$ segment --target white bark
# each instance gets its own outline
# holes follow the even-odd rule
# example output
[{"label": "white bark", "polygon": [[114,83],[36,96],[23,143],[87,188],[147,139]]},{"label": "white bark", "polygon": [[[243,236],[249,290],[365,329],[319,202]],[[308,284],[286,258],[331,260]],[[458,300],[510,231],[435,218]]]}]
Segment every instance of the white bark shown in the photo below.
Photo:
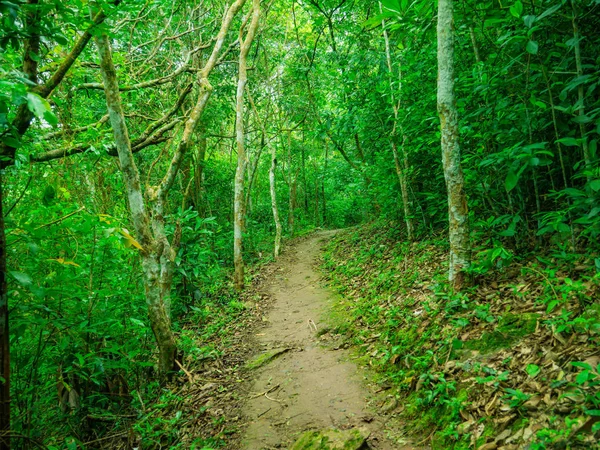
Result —
[{"label": "white bark", "polygon": [[234,195],[234,284],[236,290],[242,290],[244,286],[244,280],[243,239],[245,216],[244,187],[244,181],[247,162],[244,139],[244,92],[247,82],[247,56],[255,35],[260,16],[260,0],[253,0],[252,11],[252,19],[245,38],[243,38],[244,23],[240,29],[240,34],[239,38],[240,48],[237,91],[236,96],[236,131],[237,157],[237,167],[235,176]]},{"label": "white bark", "polygon": [[282,231],[282,227],[279,215],[276,192],[276,180],[275,173],[277,161],[276,156],[276,149],[274,145],[271,145],[271,164],[269,174],[271,201],[272,210],[276,229],[274,245],[274,257],[277,258],[280,252]]},{"label": "white bark", "polygon": [[142,248],[141,252],[145,292],[150,321],[159,349],[159,370],[163,375],[172,369],[176,348],[174,336],[170,327],[170,321],[163,302],[159,261],[159,250],[150,231],[150,226],[141,188],[139,173],[134,160],[130,142],[122,108],[116,73],[107,36],[103,35],[95,39],[99,52],[101,70],[110,122],[112,127],[124,182],[127,191],[128,203],[139,244]]},{"label": "white bark", "polygon": [[141,247],[142,265],[146,298],[151,326],[159,347],[159,370],[163,375],[173,369],[176,348],[175,339],[170,326],[170,296],[173,272],[173,263],[178,242],[169,242],[165,232],[164,212],[167,195],[173,184],[186,152],[190,146],[194,131],[205,109],[212,91],[208,78],[215,65],[226,35],[234,18],[247,0],[237,0],[228,9],[224,17],[211,54],[206,64],[199,72],[198,84],[200,88],[198,98],[186,122],[183,133],[165,176],[157,187],[148,187],[147,195],[152,209],[152,218],[150,219],[145,204],[138,171],[134,161],[127,129],[122,108],[118,83],[108,40],[105,35],[96,39],[101,62],[101,70],[110,122],[112,127],[124,181],[127,190],[128,202],[138,241]]},{"label": "white bark", "polygon": [[[407,229],[407,237],[409,241],[413,241],[413,225],[411,217],[411,210],[408,189],[408,158],[405,148],[406,137],[403,130],[402,126],[400,126],[402,138],[402,146],[401,146],[404,168],[401,164],[398,150],[396,142],[399,119],[399,110],[401,106],[401,91],[402,87],[401,76],[401,72],[399,73],[400,81],[400,90],[398,102],[395,101],[393,81],[393,68],[391,58],[389,39],[384,20],[382,20],[382,25],[386,54],[386,59],[388,68],[391,99],[394,115],[393,128],[390,137],[392,151],[396,172],[400,184],[403,207],[405,222]],[[382,6],[379,2],[380,11],[382,11]]]},{"label": "white bark", "polygon": [[438,48],[438,88],[437,97],[438,109],[441,125],[441,144],[444,172],[447,188],[449,212],[449,226],[450,258],[449,279],[455,290],[460,290],[465,280],[465,270],[470,266],[470,250],[468,212],[460,154],[458,121],[454,91],[454,39],[453,6],[452,0],[438,0],[438,22],[437,26]]}]

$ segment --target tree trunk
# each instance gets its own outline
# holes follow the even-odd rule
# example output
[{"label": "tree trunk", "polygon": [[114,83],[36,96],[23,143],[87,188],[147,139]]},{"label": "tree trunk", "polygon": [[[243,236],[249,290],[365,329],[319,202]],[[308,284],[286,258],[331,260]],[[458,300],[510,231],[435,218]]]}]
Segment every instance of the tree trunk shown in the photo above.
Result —
[{"label": "tree trunk", "polygon": [[[577,76],[578,78],[583,76],[583,68],[580,47],[580,37],[577,22],[577,11],[575,3],[575,0],[571,0],[572,12],[572,22],[574,38],[574,48]],[[587,140],[584,122],[579,122],[582,150],[586,169],[588,172],[586,175],[588,182],[592,179],[591,168],[591,157]],[[584,86],[581,82],[578,87],[578,114],[581,119],[585,115],[585,105]]]},{"label": "tree trunk", "polygon": [[234,288],[240,292],[244,287],[243,237],[245,216],[244,180],[247,161],[244,138],[244,92],[247,82],[247,56],[257,28],[260,15],[260,0],[253,0],[252,11],[252,20],[244,40],[243,37],[244,23],[240,29],[239,39],[240,45],[238,80],[236,99],[236,131],[237,157],[237,167],[235,176],[234,195]]},{"label": "tree trunk", "polygon": [[10,418],[11,414],[10,393],[10,359],[8,302],[6,273],[7,265],[7,250],[3,206],[3,188],[2,171],[0,171],[0,358],[2,366],[2,375],[3,379],[0,384],[0,450],[10,450]]},{"label": "tree trunk", "polygon": [[159,372],[164,375],[173,368],[176,345],[174,337],[170,327],[170,320],[162,298],[163,288],[160,282],[161,275],[160,258],[162,253],[150,232],[150,224],[141,188],[139,173],[132,154],[130,141],[121,103],[117,79],[107,36],[103,35],[95,39],[99,50],[101,71],[109,116],[118,153],[124,183],[126,187],[129,208],[141,249],[145,293],[151,327],[155,336],[159,350]]},{"label": "tree trunk", "polygon": [[444,173],[447,189],[449,212],[449,230],[450,252],[449,280],[455,291],[459,291],[465,283],[465,271],[470,265],[470,250],[468,212],[460,154],[458,121],[454,91],[454,41],[453,0],[438,0],[438,22],[437,26],[438,48],[438,91],[437,96],[438,110],[441,126],[441,144]]},{"label": "tree trunk", "polygon": [[274,257],[276,258],[279,256],[281,243],[282,227],[279,215],[276,192],[276,183],[275,172],[277,163],[276,154],[276,147],[271,144],[271,164],[269,173],[270,189],[272,210],[276,229],[274,245]]},{"label": "tree trunk", "polygon": [[[402,92],[400,91],[399,95],[398,104],[395,100],[393,82],[393,68],[391,58],[389,39],[384,20],[382,20],[382,24],[388,70],[391,99],[394,115],[394,119],[392,131],[390,137],[392,152],[397,176],[399,181],[405,222],[407,229],[407,240],[413,241],[413,227],[409,197],[407,177],[409,168],[408,159],[405,149],[406,138],[401,125],[402,143],[403,168],[400,162],[399,154],[396,141],[397,131],[399,120],[399,110],[401,106],[401,99]],[[400,90],[402,87],[401,76],[401,72],[399,73],[400,81]],[[382,11],[381,3],[379,3],[380,11]]]}]

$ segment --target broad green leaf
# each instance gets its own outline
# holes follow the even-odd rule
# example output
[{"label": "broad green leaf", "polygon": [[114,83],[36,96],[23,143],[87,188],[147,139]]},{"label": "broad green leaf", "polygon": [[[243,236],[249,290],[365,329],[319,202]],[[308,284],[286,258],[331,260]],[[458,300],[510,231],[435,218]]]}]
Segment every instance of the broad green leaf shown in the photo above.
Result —
[{"label": "broad green leaf", "polygon": [[562,138],[557,140],[556,143],[560,143],[566,146],[579,146],[579,140],[575,138],[571,137],[565,137],[567,138]]},{"label": "broad green leaf", "polygon": [[10,273],[21,285],[26,286],[31,286],[33,282],[32,278],[27,274],[26,273],[11,271]]},{"label": "broad green leaf", "polygon": [[600,180],[594,180],[589,183],[590,188],[595,192],[596,192],[600,191]]},{"label": "broad green leaf", "polygon": [[519,18],[521,17],[523,10],[523,5],[521,1],[517,0],[510,8],[510,12],[514,17]]},{"label": "broad green leaf", "polygon": [[529,28],[531,28],[533,24],[536,20],[537,19],[535,15],[527,15],[523,17],[523,18],[525,25]]},{"label": "broad green leaf", "polygon": [[28,109],[38,118],[44,118],[44,115],[46,112],[51,110],[49,103],[44,99],[38,95],[31,92],[27,94],[27,101]]},{"label": "broad green leaf", "polygon": [[529,40],[526,46],[527,53],[534,54],[534,55],[538,53],[538,43],[535,41]]},{"label": "broad green leaf", "polygon": [[578,385],[582,385],[586,382],[588,381],[590,372],[588,371],[590,370],[585,370],[583,371],[577,375],[576,380],[575,380]]},{"label": "broad green leaf", "polygon": [[534,364],[529,364],[528,366],[527,364],[526,370],[527,374],[532,378],[534,378],[539,374],[541,370],[539,366]]},{"label": "broad green leaf", "polygon": [[517,173],[515,173],[511,168],[508,173],[505,180],[505,187],[507,192],[509,192],[515,188],[518,182],[519,177],[518,177]]}]

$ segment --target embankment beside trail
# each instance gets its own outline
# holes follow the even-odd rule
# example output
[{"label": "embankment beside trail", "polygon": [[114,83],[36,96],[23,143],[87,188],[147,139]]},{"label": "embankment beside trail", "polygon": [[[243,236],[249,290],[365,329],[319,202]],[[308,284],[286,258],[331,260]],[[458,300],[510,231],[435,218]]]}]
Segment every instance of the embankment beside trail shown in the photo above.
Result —
[{"label": "embankment beside trail", "polygon": [[598,331],[600,277],[588,260],[570,265],[557,258],[516,258],[502,268],[483,259],[486,254],[479,254],[474,263],[474,271],[478,271],[474,286],[456,295],[447,290],[447,246],[442,239],[411,243],[403,242],[402,233],[386,222],[376,224],[339,233],[327,246],[322,263],[323,272],[331,285],[342,297],[335,306],[339,321],[335,331],[344,335],[347,345],[359,347],[363,362],[379,371],[381,385],[387,387],[400,406],[393,413],[408,422],[415,435],[430,442],[434,448],[454,449],[593,448],[600,427],[597,421],[600,412]]}]

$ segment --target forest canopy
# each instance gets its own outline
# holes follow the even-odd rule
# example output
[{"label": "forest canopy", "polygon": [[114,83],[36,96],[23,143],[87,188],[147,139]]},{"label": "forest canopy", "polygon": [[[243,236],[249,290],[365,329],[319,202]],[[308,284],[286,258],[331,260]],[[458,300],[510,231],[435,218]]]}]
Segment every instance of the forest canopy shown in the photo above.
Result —
[{"label": "forest canopy", "polygon": [[[538,280],[541,285],[565,268],[589,274],[588,282],[598,287],[600,218],[600,167],[597,148],[600,131],[600,0],[461,1],[353,0],[96,0],[0,0],[0,343],[2,366],[0,409],[1,448],[63,447],[68,436],[75,448],[130,426],[125,418],[160,398],[160,389],[187,360],[213,360],[218,350],[209,342],[244,312],[241,294],[253,278],[253,269],[277,257],[286,240],[318,228],[345,228],[370,224],[397,230],[397,242],[414,243],[436,239],[445,253],[446,291],[458,294],[524,260],[549,268]],[[585,298],[571,317],[593,317],[555,332],[560,334],[581,326],[598,340],[597,300]],[[558,312],[571,294],[557,295],[543,309]],[[600,398],[586,403],[587,417],[598,417]],[[153,443],[152,432],[138,424],[135,432]],[[101,418],[111,410],[113,421]],[[197,335],[208,341],[199,347]]]}]

